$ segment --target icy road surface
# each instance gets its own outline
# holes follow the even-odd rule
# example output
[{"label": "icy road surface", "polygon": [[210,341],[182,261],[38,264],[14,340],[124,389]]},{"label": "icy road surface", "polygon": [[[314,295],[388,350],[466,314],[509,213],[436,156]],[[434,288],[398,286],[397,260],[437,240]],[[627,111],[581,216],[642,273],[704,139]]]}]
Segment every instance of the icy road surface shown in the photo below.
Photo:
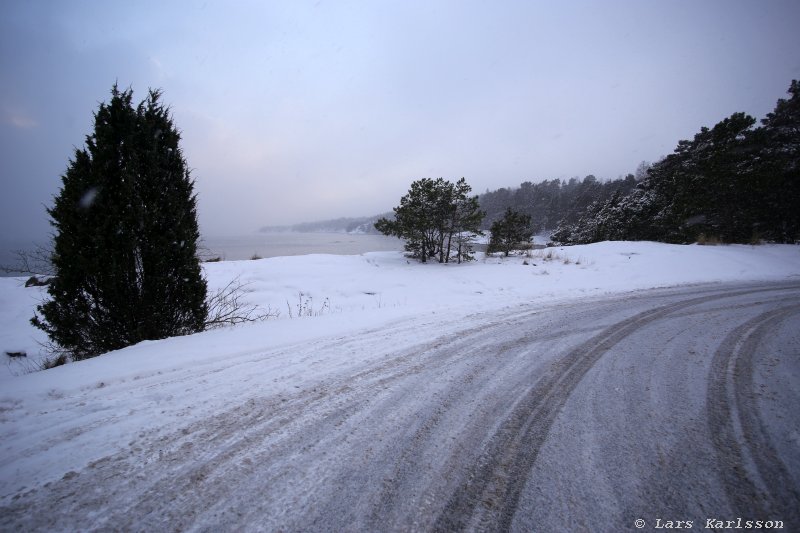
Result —
[{"label": "icy road surface", "polygon": [[0,527],[7,531],[101,530],[294,531],[635,531],[634,520],[644,520],[648,531],[659,520],[691,520],[701,528],[707,519],[783,520],[786,530],[800,530],[800,285],[783,283],[709,285],[512,308],[490,314],[406,319],[356,335],[336,336],[117,382],[54,391],[52,400],[35,408],[5,398],[0,416],[3,437],[0,461]]}]

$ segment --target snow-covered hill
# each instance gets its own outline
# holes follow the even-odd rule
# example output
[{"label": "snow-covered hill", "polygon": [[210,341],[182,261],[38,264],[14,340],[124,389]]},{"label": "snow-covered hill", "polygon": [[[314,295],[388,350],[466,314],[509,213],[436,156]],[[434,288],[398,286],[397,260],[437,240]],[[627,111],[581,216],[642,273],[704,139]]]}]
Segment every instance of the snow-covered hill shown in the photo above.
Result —
[{"label": "snow-covered hill", "polygon": [[[257,338],[259,347],[274,342],[296,341],[365,326],[373,326],[399,317],[430,313],[447,315],[502,307],[523,302],[535,302],[694,283],[800,278],[800,247],[787,245],[684,246],[645,242],[604,242],[590,245],[547,249],[507,258],[479,256],[477,261],[464,264],[421,264],[395,252],[377,252],[356,256],[312,255],[204,264],[211,291],[238,277],[247,292],[246,300],[280,314],[276,319],[223,331],[208,332],[188,338],[151,342],[134,348],[138,357],[162,351],[167,346],[193,346],[222,335],[229,350],[247,349],[249,338]],[[45,296],[44,289],[24,288],[24,278],[0,278],[0,355],[6,362],[0,382],[25,373],[39,360],[44,335],[28,323],[37,303]],[[221,345],[217,351],[201,350],[191,357],[225,358],[226,348]],[[9,358],[4,352],[27,352],[26,358]],[[168,365],[178,364],[158,355],[152,358]],[[81,368],[95,366],[98,362],[81,362]],[[124,360],[122,353],[113,359]]]},{"label": "snow-covered hill", "polygon": [[[0,278],[0,350],[28,352],[27,358],[8,358],[0,379],[0,508],[29,491],[91,471],[109,457],[124,457],[133,466],[182,453],[164,443],[197,422],[225,441],[226,412],[246,417],[252,402],[270,398],[269,412],[278,417],[290,397],[313,398],[333,381],[345,388],[354,375],[366,379],[365,368],[383,368],[389,355],[408,351],[413,354],[437,340],[471,337],[464,347],[479,341],[489,347],[496,341],[479,337],[488,325],[512,327],[515,317],[547,312],[591,306],[598,296],[657,287],[727,281],[800,280],[800,246],[679,246],[651,243],[610,242],[584,246],[538,250],[528,256],[479,258],[477,262],[459,265],[421,264],[394,252],[367,253],[361,256],[313,255],[206,264],[205,271],[213,291],[237,277],[245,284],[248,301],[281,313],[268,321],[158,341],[149,341],[86,361],[37,372],[27,372],[41,355],[37,343],[46,339],[28,323],[43,289],[25,288],[23,278]],[[114,508],[119,502],[98,503],[99,508]],[[111,484],[125,483],[127,472]],[[201,443],[199,436],[181,444]]]}]

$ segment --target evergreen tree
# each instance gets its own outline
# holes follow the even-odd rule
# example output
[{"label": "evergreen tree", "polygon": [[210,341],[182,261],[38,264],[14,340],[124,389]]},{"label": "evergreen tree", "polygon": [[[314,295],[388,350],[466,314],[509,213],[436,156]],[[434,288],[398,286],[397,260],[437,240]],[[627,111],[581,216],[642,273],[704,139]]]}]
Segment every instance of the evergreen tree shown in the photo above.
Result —
[{"label": "evergreen tree", "polygon": [[762,121],[763,127],[757,132],[755,142],[758,146],[758,160],[753,166],[754,182],[763,192],[758,214],[760,224],[757,230],[765,239],[789,243],[800,242],[800,82],[793,80],[788,91],[790,99],[779,99],[773,112],[769,113]]},{"label": "evergreen tree", "polygon": [[531,219],[529,215],[518,213],[508,207],[502,218],[494,222],[491,227],[491,235],[487,250],[488,254],[501,251],[508,257],[510,251],[521,245],[530,244],[533,233],[533,231],[530,225]]},{"label": "evergreen tree", "polygon": [[607,240],[651,240],[674,243],[690,243],[706,237],[714,237],[726,242],[746,242],[751,238],[756,223],[753,206],[761,204],[761,194],[754,186],[750,170],[756,150],[752,141],[754,119],[743,113],[735,113],[710,129],[705,127],[691,140],[680,140],[673,153],[648,168],[644,179],[628,195],[617,194],[604,202],[596,202],[585,210],[578,221],[572,224],[563,224],[551,237],[562,244],[581,244]]},{"label": "evergreen tree", "polygon": [[376,222],[375,228],[383,234],[396,236],[406,241],[405,249],[423,262],[435,257],[442,264],[450,261],[454,244],[458,262],[471,258],[472,239],[478,234],[483,215],[479,208],[477,198],[468,196],[471,188],[462,177],[455,185],[441,178],[434,179],[425,178],[412,182],[409,192],[401,198],[400,205],[394,208],[394,221],[384,217]]},{"label": "evergreen tree", "polygon": [[436,255],[437,239],[435,213],[437,206],[441,204],[439,196],[443,187],[444,180],[440,178],[436,181],[429,178],[413,181],[408,193],[401,198],[400,205],[394,208],[394,220],[383,217],[376,222],[375,228],[383,234],[392,235],[405,240],[405,249],[414,257],[419,258],[421,262],[425,262]]},{"label": "evergreen tree", "polygon": [[481,224],[485,215],[480,209],[477,196],[469,196],[471,189],[463,177],[452,186],[452,205],[448,208],[451,214],[449,224],[447,228],[448,236],[446,256],[445,262],[449,262],[453,245],[455,246],[455,259],[459,262],[473,260],[473,249],[475,236],[483,235],[480,229]]},{"label": "evergreen tree", "polygon": [[119,91],[115,84],[110,102],[101,104],[94,116],[94,132],[86,138],[86,148],[77,149],[62,179],[62,188],[48,212],[55,230],[52,260],[56,275],[48,290],[50,299],[37,308],[40,315],[33,318],[32,323],[46,332],[52,341],[76,361],[146,340],[192,333],[203,330],[207,313],[206,286],[196,254],[196,243],[199,237],[193,182],[179,146],[180,136],[166,107],[160,103],[160,92],[152,90],[138,107],[132,106],[132,90]]}]

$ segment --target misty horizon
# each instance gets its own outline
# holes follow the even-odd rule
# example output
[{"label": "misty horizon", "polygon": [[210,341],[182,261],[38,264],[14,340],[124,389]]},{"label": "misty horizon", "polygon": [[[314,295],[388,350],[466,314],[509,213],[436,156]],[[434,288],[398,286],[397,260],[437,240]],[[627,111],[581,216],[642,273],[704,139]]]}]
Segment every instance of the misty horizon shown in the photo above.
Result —
[{"label": "misty horizon", "polygon": [[793,2],[677,2],[653,4],[629,1],[599,4],[582,1],[555,5],[516,3],[494,6],[457,2],[390,5],[343,5],[324,2],[275,4],[211,2],[188,8],[149,3],[134,6],[50,3],[9,5],[1,19],[4,81],[0,88],[3,168],[0,213],[4,239],[44,239],[50,230],[45,210],[57,193],[74,147],[82,147],[100,101],[108,101],[113,83],[132,88],[138,103],[150,88],[161,88],[183,138],[181,145],[196,184],[200,230],[205,235],[232,235],[255,232],[258,228],[348,217],[363,217],[390,211],[416,178],[467,179],[475,194],[528,182],[593,175],[604,181],[633,173],[641,161],[654,162],[673,151],[678,142],[740,110],[762,119],[800,73],[799,3]]}]

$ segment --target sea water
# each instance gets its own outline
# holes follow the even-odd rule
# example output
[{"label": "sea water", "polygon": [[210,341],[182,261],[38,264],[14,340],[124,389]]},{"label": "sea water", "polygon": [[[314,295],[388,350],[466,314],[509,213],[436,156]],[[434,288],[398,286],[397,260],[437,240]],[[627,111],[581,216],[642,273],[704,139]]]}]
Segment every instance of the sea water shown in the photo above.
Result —
[{"label": "sea water", "polygon": [[396,238],[370,234],[318,233],[284,232],[286,233],[259,233],[247,235],[220,237],[205,236],[200,244],[200,255],[205,259],[219,257],[224,260],[239,260],[250,259],[255,256],[263,258],[312,254],[355,255],[373,251],[403,251],[403,241]]},{"label": "sea water", "polygon": [[[309,233],[286,232],[284,233],[258,233],[230,236],[203,236],[198,244],[198,253],[202,260],[217,258],[230,261],[250,259],[254,257],[266,258],[270,257],[315,254],[356,255],[373,251],[403,251],[403,241],[397,238],[371,234]],[[31,250],[42,244],[41,239],[36,241],[12,240],[0,240],[0,266],[14,266],[19,263],[15,251]],[[26,274],[17,272],[7,273],[0,269],[0,276],[22,276]]]}]

